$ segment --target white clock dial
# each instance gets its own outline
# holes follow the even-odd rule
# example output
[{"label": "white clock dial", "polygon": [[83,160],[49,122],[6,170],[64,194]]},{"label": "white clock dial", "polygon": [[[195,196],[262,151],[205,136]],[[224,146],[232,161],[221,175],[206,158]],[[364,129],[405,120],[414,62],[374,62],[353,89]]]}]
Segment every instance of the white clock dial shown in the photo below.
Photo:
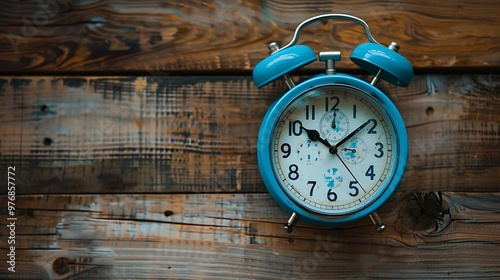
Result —
[{"label": "white clock dial", "polygon": [[285,193],[298,204],[309,211],[330,215],[341,215],[357,211],[369,205],[384,191],[390,181],[392,172],[395,167],[394,153],[396,152],[394,130],[391,120],[376,100],[367,93],[346,85],[330,85],[316,88],[301,94],[283,110],[271,135],[274,173]]}]

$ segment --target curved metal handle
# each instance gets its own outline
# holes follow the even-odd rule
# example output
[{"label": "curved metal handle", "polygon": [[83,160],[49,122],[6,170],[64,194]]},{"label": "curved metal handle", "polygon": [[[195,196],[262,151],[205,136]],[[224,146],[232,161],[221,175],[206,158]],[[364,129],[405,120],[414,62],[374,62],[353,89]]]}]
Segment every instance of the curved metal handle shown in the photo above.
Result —
[{"label": "curved metal handle", "polygon": [[345,14],[324,14],[315,16],[308,19],[299,24],[296,29],[293,37],[290,43],[289,43],[280,49],[284,49],[294,45],[297,43],[300,31],[306,26],[318,21],[330,19],[343,19],[352,21],[361,25],[364,29],[367,37],[370,42],[375,43],[380,45],[373,37],[371,33],[370,29],[367,23],[361,19],[357,17],[351,15]]}]

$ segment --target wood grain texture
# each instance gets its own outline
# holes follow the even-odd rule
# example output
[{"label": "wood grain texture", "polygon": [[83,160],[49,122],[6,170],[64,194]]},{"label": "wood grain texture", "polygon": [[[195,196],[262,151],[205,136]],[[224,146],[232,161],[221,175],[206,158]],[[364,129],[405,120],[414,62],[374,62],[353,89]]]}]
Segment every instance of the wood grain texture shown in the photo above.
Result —
[{"label": "wood grain texture", "polygon": [[[256,159],[257,136],[260,123],[268,107],[282,93],[284,85],[280,82],[258,91],[248,77],[191,77],[147,76],[143,77],[15,77],[0,80],[0,156],[1,180],[7,182],[7,167],[15,164],[21,187],[17,192],[25,194],[66,193],[93,193],[266,192],[259,174]],[[411,87],[404,89],[382,83],[382,88],[394,101],[405,119],[409,134],[410,152],[406,173],[400,188],[404,191],[465,191],[484,192],[497,191],[500,168],[500,106],[499,95],[499,75],[428,75],[415,77]]]},{"label": "wood grain texture", "polygon": [[[500,255],[500,220],[499,214],[500,196],[496,193],[398,193],[379,213],[389,227],[383,234],[376,233],[368,220],[346,227],[334,229],[324,229],[300,223],[291,235],[280,230],[287,216],[272,200],[268,194],[178,194],[146,195],[36,195],[18,196],[17,203],[16,246],[18,279],[261,279],[329,279],[336,278],[416,279],[459,278],[492,279],[500,277],[498,262]],[[12,274],[6,271],[6,257],[4,253],[0,257],[0,277],[4,279]],[[1,226],[5,228],[6,212],[0,215]],[[6,204],[5,196],[0,198],[1,206]]]},{"label": "wood grain texture", "polygon": [[[500,44],[499,18],[500,8],[496,0],[476,1],[469,0],[415,1],[255,1],[249,0],[233,1],[219,0],[202,2],[169,0],[161,1],[130,1],[58,0],[30,1],[8,0],[0,8],[0,73],[8,75],[12,73],[57,73],[82,72],[107,73],[111,72],[142,73],[161,71],[172,73],[180,71],[220,71],[251,70],[258,62],[268,55],[267,44],[274,41],[284,44],[290,41],[296,26],[304,19],[322,13],[349,13],[362,18],[370,25],[376,39],[384,45],[396,40],[401,46],[401,53],[411,61],[416,69],[424,70],[430,68],[453,69],[486,68],[498,69]],[[347,59],[354,46],[366,41],[361,27],[353,23],[340,21],[333,23],[318,23],[302,32],[301,43],[308,44],[316,50],[341,50],[345,59],[337,65],[344,69],[358,69]],[[307,69],[323,69],[322,63],[316,62]]]},{"label": "wood grain texture", "polygon": [[[0,279],[388,279],[500,279],[500,74],[500,18],[500,7],[496,0],[390,1],[272,1],[85,0],[5,0],[0,6],[0,85],[0,183],[5,187],[0,188]],[[291,235],[281,229],[288,216],[269,196],[261,180],[256,161],[257,135],[265,111],[287,88],[281,80],[257,90],[249,74],[256,64],[268,55],[267,45],[271,42],[288,43],[297,24],[309,16],[330,12],[358,15],[369,24],[376,39],[384,45],[396,40],[419,74],[406,89],[382,83],[378,86],[392,99],[404,117],[409,135],[410,153],[404,179],[393,197],[378,212],[388,229],[378,234],[368,219],[332,230],[300,222]],[[341,50],[343,60],[337,64],[338,70],[364,75],[348,58],[354,46],[366,41],[360,26],[349,22],[319,22],[303,30],[300,41],[316,50]],[[15,244],[6,243],[12,235],[6,186],[10,166],[15,167]],[[324,72],[324,64],[316,61],[295,75]],[[15,274],[7,270],[11,246],[15,245]]]}]

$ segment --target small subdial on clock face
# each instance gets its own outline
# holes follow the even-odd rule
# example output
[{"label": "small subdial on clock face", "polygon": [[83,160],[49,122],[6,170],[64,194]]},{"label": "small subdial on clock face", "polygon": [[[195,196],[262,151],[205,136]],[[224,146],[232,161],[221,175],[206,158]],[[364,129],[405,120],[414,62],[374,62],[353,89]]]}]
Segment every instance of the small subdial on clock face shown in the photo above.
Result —
[{"label": "small subdial on clock face", "polygon": [[306,140],[308,141],[305,143],[299,144],[299,148],[297,152],[298,157],[301,162],[305,162],[308,165],[312,164],[318,161],[321,153],[319,149],[318,148],[318,143],[314,143],[310,140]]},{"label": "small subdial on clock face", "polygon": [[333,189],[339,186],[343,181],[343,176],[340,170],[336,168],[331,168],[327,169],[323,176],[324,180],[325,183],[328,188]]},{"label": "small subdial on clock face", "polygon": [[349,120],[346,115],[342,112],[338,110],[332,110],[325,113],[322,117],[320,121],[320,131],[322,136],[328,140],[333,141],[331,142],[336,142],[340,140],[346,136],[349,131]]},{"label": "small subdial on clock face", "polygon": [[340,148],[340,152],[342,156],[343,159],[348,163],[355,165],[363,161],[365,158],[367,154],[367,147],[365,143],[362,139],[357,137],[353,137]]}]

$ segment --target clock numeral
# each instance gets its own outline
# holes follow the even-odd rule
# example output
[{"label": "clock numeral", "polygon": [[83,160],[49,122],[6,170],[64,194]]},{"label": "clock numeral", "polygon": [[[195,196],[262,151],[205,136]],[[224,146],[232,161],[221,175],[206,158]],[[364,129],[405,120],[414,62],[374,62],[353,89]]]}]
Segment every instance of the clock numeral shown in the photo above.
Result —
[{"label": "clock numeral", "polygon": [[355,119],[357,115],[357,111],[356,104],[353,104],[353,118]]},{"label": "clock numeral", "polygon": [[[339,97],[333,96],[329,98],[327,96],[325,99],[325,110],[328,111],[336,110],[336,108],[338,105],[340,101]],[[334,102],[333,106],[331,108],[329,105],[329,100],[333,100]]]},{"label": "clock numeral", "polygon": [[312,119],[310,120],[315,120],[315,105],[306,105],[306,120]]},{"label": "clock numeral", "polygon": [[307,184],[310,185],[311,185],[310,192],[310,196],[313,196],[314,189],[316,185],[317,182],[315,181],[308,181]]},{"label": "clock numeral", "polygon": [[358,181],[350,181],[349,188],[354,191],[353,192],[349,192],[349,195],[353,197],[357,196],[359,194],[359,190],[357,186],[354,185],[358,184]]},{"label": "clock numeral", "polygon": [[297,180],[299,177],[298,169],[299,169],[297,165],[295,164],[293,164],[289,166],[289,170],[288,177],[290,180]]},{"label": "clock numeral", "polygon": [[375,129],[377,125],[377,120],[375,119],[371,119],[371,120],[373,124],[373,126],[368,130],[368,134],[375,134],[378,132]]},{"label": "clock numeral", "polygon": [[302,125],[301,121],[297,120],[293,121],[289,121],[289,136],[293,136],[292,135],[296,136],[300,136],[302,132]]},{"label": "clock numeral", "polygon": [[281,157],[285,158],[288,158],[290,156],[291,152],[291,146],[287,143],[285,143],[281,145],[281,151],[283,152],[283,156]]},{"label": "clock numeral", "polygon": [[374,165],[370,165],[365,174],[368,178],[369,176],[371,180],[374,180],[375,175],[376,176],[374,172]]},{"label": "clock numeral", "polygon": [[329,189],[327,193],[327,199],[332,202],[335,202],[337,199],[337,195],[336,193],[331,190],[333,189]]},{"label": "clock numeral", "polygon": [[374,145],[378,147],[377,151],[380,153],[378,154],[373,155],[377,158],[379,158],[383,157],[384,153],[383,149],[384,147],[384,145],[382,143],[378,142]]}]

